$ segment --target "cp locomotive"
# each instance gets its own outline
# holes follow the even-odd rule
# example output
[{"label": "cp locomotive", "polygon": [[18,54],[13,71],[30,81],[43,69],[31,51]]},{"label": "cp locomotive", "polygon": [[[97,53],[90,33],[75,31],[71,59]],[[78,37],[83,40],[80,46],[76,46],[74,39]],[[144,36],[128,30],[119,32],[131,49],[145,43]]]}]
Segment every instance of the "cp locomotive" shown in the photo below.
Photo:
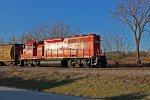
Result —
[{"label": "cp locomotive", "polygon": [[54,39],[49,39],[41,41],[34,41],[28,42],[25,44],[24,44],[22,49],[20,50],[19,48],[21,54],[20,54],[17,59],[16,57],[14,61],[19,61],[21,66],[61,66],[84,67],[104,67],[107,65],[107,61],[105,55],[102,55],[102,52],[100,46],[100,36],[95,34],[87,34],[89,35],[85,35],[73,36],[64,38]]}]

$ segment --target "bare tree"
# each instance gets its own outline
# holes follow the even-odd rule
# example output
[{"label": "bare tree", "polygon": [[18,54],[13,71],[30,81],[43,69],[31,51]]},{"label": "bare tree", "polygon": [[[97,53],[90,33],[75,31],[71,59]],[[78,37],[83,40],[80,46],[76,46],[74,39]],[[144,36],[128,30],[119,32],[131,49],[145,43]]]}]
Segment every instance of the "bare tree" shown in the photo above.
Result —
[{"label": "bare tree", "polygon": [[0,38],[0,45],[5,44],[5,42],[3,38],[1,36]]},{"label": "bare tree", "polygon": [[29,32],[33,40],[43,40],[47,38],[48,38],[48,34],[50,33],[50,29],[51,25],[48,23],[39,23],[41,24],[34,25]]},{"label": "bare tree", "polygon": [[120,21],[126,25],[130,28],[134,36],[136,44],[137,60],[137,66],[140,66],[141,65],[141,61],[139,49],[140,41],[142,37],[142,34],[146,32],[149,32],[148,28],[150,23],[150,0],[122,0],[116,4],[116,8],[112,15],[113,15],[113,18],[118,19],[116,20]]},{"label": "bare tree", "polygon": [[43,23],[33,26],[29,32],[31,35],[33,40],[42,40],[50,38],[61,38],[69,36],[75,34],[79,33],[79,31],[77,30],[72,29],[69,25],[61,21],[55,21],[57,22],[49,23]]},{"label": "bare tree", "polygon": [[52,38],[62,38],[67,37],[71,35],[75,35],[75,34],[79,33],[79,30],[74,30],[67,24],[61,21],[57,21],[59,22],[55,22],[51,24],[51,31],[49,32],[52,32],[48,35]]},{"label": "bare tree", "polygon": [[22,43],[23,44],[29,41],[33,41],[32,35],[28,33],[24,33],[20,34],[20,35],[18,39],[18,43]]},{"label": "bare tree", "polygon": [[124,52],[128,50],[131,44],[130,43],[128,39],[123,34],[115,33],[113,34],[102,34],[102,47],[104,50],[106,54],[106,56],[107,56],[113,61],[114,61],[117,66],[119,66],[119,64],[122,58],[123,59],[125,56]]},{"label": "bare tree", "polygon": [[42,23],[35,25],[32,27],[31,28],[28,32],[23,33],[18,36],[18,40],[15,36],[10,37],[9,42],[12,43],[16,42],[17,39],[18,43],[25,43],[29,41],[43,40],[46,39],[61,38],[62,38],[72,35],[77,34],[80,32],[77,30],[73,30],[75,29],[70,28],[70,26],[61,21],[57,21],[59,22],[55,22],[51,24],[52,23]]},{"label": "bare tree", "polygon": [[150,50],[148,50],[147,53],[148,53],[148,57],[150,57]]},{"label": "bare tree", "polygon": [[13,33],[10,38],[9,36],[7,43],[12,44],[18,43],[18,39]]}]

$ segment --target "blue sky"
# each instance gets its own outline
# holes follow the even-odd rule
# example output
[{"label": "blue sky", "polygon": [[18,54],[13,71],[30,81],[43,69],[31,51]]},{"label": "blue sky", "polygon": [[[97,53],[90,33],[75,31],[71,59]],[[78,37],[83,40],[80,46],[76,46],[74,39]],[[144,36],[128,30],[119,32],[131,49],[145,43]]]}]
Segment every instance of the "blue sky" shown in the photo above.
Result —
[{"label": "blue sky", "polygon": [[[112,33],[115,31],[119,30],[117,25],[116,24],[111,18],[111,12],[114,8],[114,4],[115,0],[0,0],[0,36],[4,37],[6,36],[8,37],[12,35],[10,34],[16,34],[28,31],[30,27],[39,23],[44,22],[53,22],[58,20],[59,21],[63,21],[65,22],[74,28],[81,29],[79,30],[83,33]],[[145,50],[150,49],[150,45],[147,43],[150,42],[146,35],[142,40],[142,44],[141,48]],[[132,34],[128,28],[124,28],[124,31],[129,38],[134,41],[133,39],[134,39]]]}]

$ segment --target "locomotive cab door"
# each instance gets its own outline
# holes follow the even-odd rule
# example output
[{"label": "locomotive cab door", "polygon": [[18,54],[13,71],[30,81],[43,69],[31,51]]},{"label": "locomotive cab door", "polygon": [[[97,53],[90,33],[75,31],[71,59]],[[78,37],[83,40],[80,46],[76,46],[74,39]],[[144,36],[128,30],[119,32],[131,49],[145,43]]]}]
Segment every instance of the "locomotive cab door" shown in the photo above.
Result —
[{"label": "locomotive cab door", "polygon": [[26,45],[25,51],[25,55],[29,55],[26,57],[29,58],[27,57],[31,58],[34,56],[37,56],[37,47],[36,42],[27,42]]},{"label": "locomotive cab door", "polygon": [[44,45],[40,45],[38,46],[37,47],[37,57],[40,58],[43,56],[44,56]]},{"label": "locomotive cab door", "polygon": [[37,56],[37,47],[34,43],[33,46],[33,56]]}]

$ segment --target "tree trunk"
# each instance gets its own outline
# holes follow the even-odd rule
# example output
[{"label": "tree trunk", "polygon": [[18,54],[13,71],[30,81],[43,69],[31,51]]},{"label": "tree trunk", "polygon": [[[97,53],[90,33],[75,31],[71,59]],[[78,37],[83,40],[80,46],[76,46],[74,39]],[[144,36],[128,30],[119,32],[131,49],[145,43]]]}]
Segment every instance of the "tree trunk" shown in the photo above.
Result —
[{"label": "tree trunk", "polygon": [[136,45],[137,59],[137,66],[140,67],[142,65],[141,60],[139,47],[139,42],[137,42]]}]

